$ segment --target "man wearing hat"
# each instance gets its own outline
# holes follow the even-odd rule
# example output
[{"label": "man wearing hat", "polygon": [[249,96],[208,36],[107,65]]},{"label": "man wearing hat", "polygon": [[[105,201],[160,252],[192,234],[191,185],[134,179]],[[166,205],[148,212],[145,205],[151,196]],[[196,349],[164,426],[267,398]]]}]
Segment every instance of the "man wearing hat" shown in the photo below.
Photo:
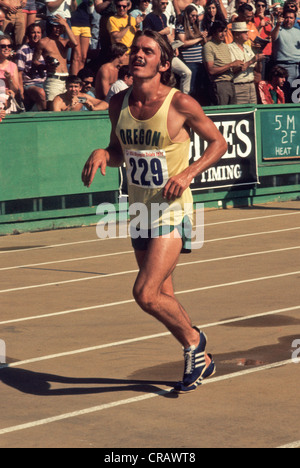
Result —
[{"label": "man wearing hat", "polygon": [[249,31],[246,22],[236,22],[232,24],[232,30],[234,41],[229,46],[232,61],[238,60],[243,62],[241,69],[234,76],[234,83],[237,100],[237,104],[257,104],[257,96],[254,81],[254,69],[257,62],[264,59],[264,54],[255,54],[249,46],[245,44],[248,40]]}]

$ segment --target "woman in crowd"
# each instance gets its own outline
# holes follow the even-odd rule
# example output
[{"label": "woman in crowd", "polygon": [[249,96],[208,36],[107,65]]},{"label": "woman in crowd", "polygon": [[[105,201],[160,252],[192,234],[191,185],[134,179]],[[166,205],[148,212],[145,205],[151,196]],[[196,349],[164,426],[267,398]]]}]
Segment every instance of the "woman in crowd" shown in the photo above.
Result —
[{"label": "woman in crowd", "polygon": [[208,0],[205,9],[204,17],[202,23],[202,29],[203,31],[207,31],[209,37],[211,36],[210,31],[212,26],[215,21],[218,21],[225,22],[227,17],[226,10],[223,5],[221,0]]},{"label": "woman in crowd", "polygon": [[[13,48],[12,39],[7,35],[1,35],[0,38],[0,87],[4,89],[6,94],[10,96],[13,96],[18,93],[19,89],[19,81],[17,65],[10,60]],[[8,104],[11,99],[8,99],[6,106],[10,106],[7,109],[7,113],[15,112],[16,110],[14,103]]]},{"label": "woman in crowd", "polygon": [[191,90],[190,94],[203,105],[203,93],[202,93],[206,79],[206,71],[203,62],[202,53],[202,49],[207,37],[207,31],[201,32],[200,27],[198,13],[194,5],[190,5],[184,10],[182,24],[178,24],[176,28],[176,33],[179,40],[183,42],[183,45],[180,49],[182,59],[190,69],[192,73],[191,86]]}]

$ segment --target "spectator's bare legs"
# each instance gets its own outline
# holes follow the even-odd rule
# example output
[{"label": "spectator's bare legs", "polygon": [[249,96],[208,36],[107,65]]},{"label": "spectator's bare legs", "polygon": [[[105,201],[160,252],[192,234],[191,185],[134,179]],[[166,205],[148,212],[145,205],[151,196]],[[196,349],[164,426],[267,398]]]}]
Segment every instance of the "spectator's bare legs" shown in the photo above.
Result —
[{"label": "spectator's bare legs", "polygon": [[73,51],[73,54],[71,68],[71,73],[69,74],[77,76],[80,70],[83,69],[86,63],[89,46],[90,40],[90,38],[86,37],[79,36],[75,36],[78,44]]}]

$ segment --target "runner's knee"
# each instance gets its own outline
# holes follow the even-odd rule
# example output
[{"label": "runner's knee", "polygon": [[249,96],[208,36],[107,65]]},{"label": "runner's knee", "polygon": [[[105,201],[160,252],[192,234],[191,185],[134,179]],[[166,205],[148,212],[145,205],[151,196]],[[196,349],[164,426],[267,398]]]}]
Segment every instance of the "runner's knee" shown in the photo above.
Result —
[{"label": "runner's knee", "polygon": [[147,312],[151,312],[151,311],[155,310],[156,296],[155,292],[153,291],[146,285],[141,286],[136,283],[133,289],[133,295],[135,299],[135,300],[140,307]]}]

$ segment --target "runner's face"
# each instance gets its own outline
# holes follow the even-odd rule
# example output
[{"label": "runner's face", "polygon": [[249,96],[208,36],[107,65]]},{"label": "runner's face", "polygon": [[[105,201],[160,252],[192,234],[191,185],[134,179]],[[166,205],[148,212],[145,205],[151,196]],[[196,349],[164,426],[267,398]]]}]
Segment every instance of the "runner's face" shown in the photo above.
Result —
[{"label": "runner's face", "polygon": [[162,66],[161,63],[161,51],[159,46],[153,39],[143,36],[138,38],[132,47],[131,51],[130,60],[130,72],[133,76],[133,78],[138,78],[149,79],[153,78],[160,72],[166,71],[170,65]]}]

